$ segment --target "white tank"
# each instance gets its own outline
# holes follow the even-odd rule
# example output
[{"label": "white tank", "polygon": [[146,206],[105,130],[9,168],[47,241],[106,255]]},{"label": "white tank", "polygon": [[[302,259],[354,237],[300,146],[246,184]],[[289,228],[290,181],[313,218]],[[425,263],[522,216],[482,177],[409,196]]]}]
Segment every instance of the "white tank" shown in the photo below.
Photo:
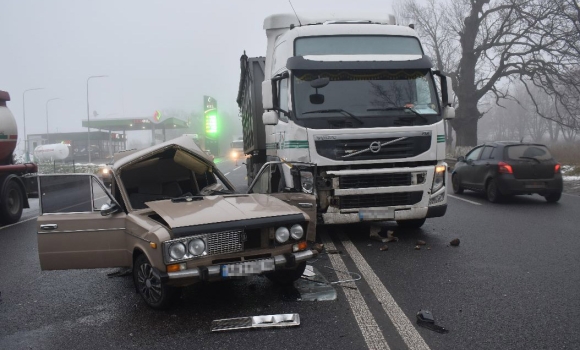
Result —
[{"label": "white tank", "polygon": [[0,165],[7,162],[10,158],[16,146],[17,140],[17,125],[13,115],[6,105],[6,102],[10,100],[9,94],[4,91],[0,91]]},{"label": "white tank", "polygon": [[63,144],[48,144],[39,146],[34,149],[34,155],[38,161],[46,161],[63,160],[69,156],[69,145]]}]

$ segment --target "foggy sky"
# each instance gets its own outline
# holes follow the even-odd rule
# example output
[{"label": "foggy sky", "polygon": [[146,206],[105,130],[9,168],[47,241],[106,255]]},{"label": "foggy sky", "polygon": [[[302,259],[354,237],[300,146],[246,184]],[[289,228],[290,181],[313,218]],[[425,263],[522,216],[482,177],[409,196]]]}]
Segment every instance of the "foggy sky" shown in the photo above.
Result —
[{"label": "foggy sky", "polygon": [[[12,99],[8,106],[15,115],[19,129],[19,139],[23,140],[22,94],[25,89],[43,87],[47,90],[26,92],[26,126],[28,134],[46,133],[45,105],[48,99],[57,97],[63,99],[50,102],[49,109],[50,132],[84,131],[80,122],[86,119],[86,79],[92,75],[108,75],[108,78],[91,79],[90,84],[90,113],[96,110],[101,118],[134,118],[151,117],[155,110],[172,109],[202,112],[202,95],[210,95],[217,99],[219,108],[233,116],[237,115],[236,99],[239,79],[239,58],[245,49],[249,57],[266,55],[266,36],[262,27],[264,18],[270,14],[293,11],[286,0],[247,0],[243,1],[225,0],[163,0],[0,0],[0,90],[9,91]],[[292,0],[297,13],[332,11],[365,12],[392,12],[390,0],[343,1],[333,0]]]}]

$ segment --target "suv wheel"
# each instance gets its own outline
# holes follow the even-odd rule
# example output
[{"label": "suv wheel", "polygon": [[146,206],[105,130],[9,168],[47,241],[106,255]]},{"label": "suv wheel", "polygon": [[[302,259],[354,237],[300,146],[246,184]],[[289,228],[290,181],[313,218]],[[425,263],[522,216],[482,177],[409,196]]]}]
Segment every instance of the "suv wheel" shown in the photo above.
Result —
[{"label": "suv wheel", "polygon": [[547,202],[552,203],[558,202],[560,200],[561,196],[561,192],[557,192],[559,193],[554,193],[544,196]]},{"label": "suv wheel", "polygon": [[486,191],[487,198],[490,202],[495,203],[501,202],[503,198],[502,194],[499,191],[496,180],[495,179],[491,179],[487,182]]},{"label": "suv wheel", "polygon": [[150,308],[161,310],[168,308],[179,296],[179,289],[164,284],[156,273],[145,255],[140,255],[136,260],[133,269],[133,275],[135,286],[138,292]]},{"label": "suv wheel", "polygon": [[461,194],[464,192],[464,188],[460,185],[460,180],[458,175],[457,174],[453,174],[452,177],[452,184],[453,192],[456,194]]},{"label": "suv wheel", "polygon": [[293,269],[287,269],[279,270],[265,274],[267,278],[276,283],[282,285],[289,285],[300,278],[303,274],[305,270],[306,266],[306,261],[300,263]]}]

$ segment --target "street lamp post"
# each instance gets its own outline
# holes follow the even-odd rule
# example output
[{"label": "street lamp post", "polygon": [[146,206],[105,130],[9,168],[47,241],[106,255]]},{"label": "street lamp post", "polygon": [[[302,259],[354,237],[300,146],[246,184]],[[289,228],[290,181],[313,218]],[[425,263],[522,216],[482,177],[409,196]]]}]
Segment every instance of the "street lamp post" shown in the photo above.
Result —
[{"label": "street lamp post", "polygon": [[25,159],[27,163],[29,161],[28,144],[26,129],[25,109],[25,95],[27,91],[41,90],[45,88],[30,88],[32,89],[27,89],[23,91],[23,126],[24,132],[25,150]]},{"label": "street lamp post", "polygon": [[88,162],[91,163],[91,156],[90,137],[90,125],[89,104],[89,83],[90,79],[95,78],[100,78],[109,77],[106,75],[99,75],[97,76],[91,76],[87,78],[87,121],[88,141],[87,146],[88,158]]},{"label": "street lamp post", "polygon": [[49,142],[49,121],[48,106],[49,102],[56,100],[62,100],[59,98],[54,98],[47,100],[46,105],[46,126],[47,142]]}]

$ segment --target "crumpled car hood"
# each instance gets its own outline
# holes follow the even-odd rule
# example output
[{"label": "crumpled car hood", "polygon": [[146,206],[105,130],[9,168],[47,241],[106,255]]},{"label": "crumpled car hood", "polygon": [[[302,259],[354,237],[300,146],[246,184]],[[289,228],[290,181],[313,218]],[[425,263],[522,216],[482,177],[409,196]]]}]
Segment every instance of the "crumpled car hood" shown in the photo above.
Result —
[{"label": "crumpled car hood", "polygon": [[162,217],[171,228],[184,227],[190,226],[241,220],[263,218],[297,214],[304,214],[301,210],[278,199],[272,196],[261,194],[247,194],[249,195],[215,196],[207,196],[202,200],[187,202],[180,202],[174,203],[170,200],[164,200],[148,202],[145,204]]}]

